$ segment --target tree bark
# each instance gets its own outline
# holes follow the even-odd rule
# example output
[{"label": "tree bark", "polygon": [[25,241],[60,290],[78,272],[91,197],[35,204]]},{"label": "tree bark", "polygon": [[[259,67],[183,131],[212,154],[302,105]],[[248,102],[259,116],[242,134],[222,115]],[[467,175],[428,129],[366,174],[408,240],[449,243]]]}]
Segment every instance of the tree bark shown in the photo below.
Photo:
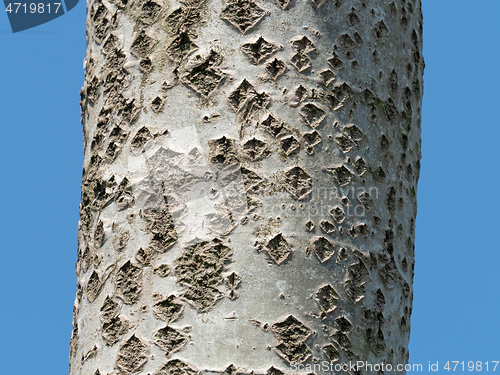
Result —
[{"label": "tree bark", "polygon": [[345,373],[382,373],[380,365],[392,365],[394,373],[406,373],[398,365],[407,363],[412,304],[417,180],[420,167],[420,133],[423,62],[421,5],[419,0],[276,0],[186,0],[182,2],[154,0],[96,0],[88,2],[86,75],[81,97],[85,157],[80,214],[76,296],[70,354],[70,375],[227,373],[338,372],[340,365],[360,361],[380,367],[349,368]]}]

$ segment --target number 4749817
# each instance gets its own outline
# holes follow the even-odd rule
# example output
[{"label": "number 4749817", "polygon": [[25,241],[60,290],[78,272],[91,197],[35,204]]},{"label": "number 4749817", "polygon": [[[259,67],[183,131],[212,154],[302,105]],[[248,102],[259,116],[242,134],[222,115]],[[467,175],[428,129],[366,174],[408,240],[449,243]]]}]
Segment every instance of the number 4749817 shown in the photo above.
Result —
[{"label": "number 4749817", "polygon": [[467,361],[469,362],[461,361],[449,361],[445,363],[444,369],[448,371],[467,371],[465,370],[472,371],[495,371],[500,361],[491,361],[491,367],[489,361],[485,362],[479,361],[473,362],[475,361]]},{"label": "number 4749817", "polygon": [[50,13],[52,12],[57,14],[62,4],[60,3],[54,3],[51,10],[51,3],[29,3],[31,4],[23,3],[9,3],[6,8],[6,12],[11,13],[26,13],[24,14],[31,13]]}]

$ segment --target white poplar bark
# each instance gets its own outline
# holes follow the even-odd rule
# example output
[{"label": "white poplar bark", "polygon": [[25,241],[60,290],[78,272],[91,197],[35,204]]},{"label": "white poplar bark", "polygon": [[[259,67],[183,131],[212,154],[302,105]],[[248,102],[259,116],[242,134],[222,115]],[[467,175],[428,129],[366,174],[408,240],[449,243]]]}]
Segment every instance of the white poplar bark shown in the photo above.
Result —
[{"label": "white poplar bark", "polygon": [[[419,0],[276,0],[185,0],[88,0],[86,76],[81,102],[85,152],[77,269],[78,285],[70,353],[70,375],[227,373],[325,373],[325,360],[334,365],[357,361],[394,366],[407,363],[411,313],[417,183],[420,165],[420,130],[423,63],[421,5]],[[346,373],[385,373],[374,369],[360,369]]]}]

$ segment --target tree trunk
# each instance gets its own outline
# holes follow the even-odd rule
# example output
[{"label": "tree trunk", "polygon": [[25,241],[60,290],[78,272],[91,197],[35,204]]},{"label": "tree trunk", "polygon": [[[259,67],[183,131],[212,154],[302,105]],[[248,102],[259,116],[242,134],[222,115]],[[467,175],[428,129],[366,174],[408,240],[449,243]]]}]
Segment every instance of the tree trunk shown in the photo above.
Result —
[{"label": "tree trunk", "polygon": [[[186,0],[182,2],[155,0],[95,0],[88,3],[86,75],[81,104],[85,152],[77,266],[77,297],[75,302],[70,355],[70,375],[138,374],[251,373],[311,372],[382,373],[382,369],[405,373],[401,366],[407,363],[411,313],[417,183],[420,165],[420,130],[423,63],[421,5],[419,0],[276,0]],[[345,366],[356,361],[365,361],[364,367]]]}]

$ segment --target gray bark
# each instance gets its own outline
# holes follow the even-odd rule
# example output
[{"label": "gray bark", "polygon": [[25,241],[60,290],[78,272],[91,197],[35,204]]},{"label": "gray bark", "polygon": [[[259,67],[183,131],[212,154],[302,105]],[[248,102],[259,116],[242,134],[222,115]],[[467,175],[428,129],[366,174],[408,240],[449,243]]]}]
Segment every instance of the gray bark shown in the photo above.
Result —
[{"label": "gray bark", "polygon": [[[96,0],[88,2],[86,74],[81,103],[85,153],[77,267],[77,286],[70,354],[70,375],[123,374],[266,373],[325,373],[325,361],[334,365],[358,361],[396,365],[407,363],[412,304],[417,180],[420,166],[420,130],[423,63],[421,5],[419,0],[317,0],[227,0],[166,0]],[[374,370],[360,369],[346,373],[381,373]]]}]

